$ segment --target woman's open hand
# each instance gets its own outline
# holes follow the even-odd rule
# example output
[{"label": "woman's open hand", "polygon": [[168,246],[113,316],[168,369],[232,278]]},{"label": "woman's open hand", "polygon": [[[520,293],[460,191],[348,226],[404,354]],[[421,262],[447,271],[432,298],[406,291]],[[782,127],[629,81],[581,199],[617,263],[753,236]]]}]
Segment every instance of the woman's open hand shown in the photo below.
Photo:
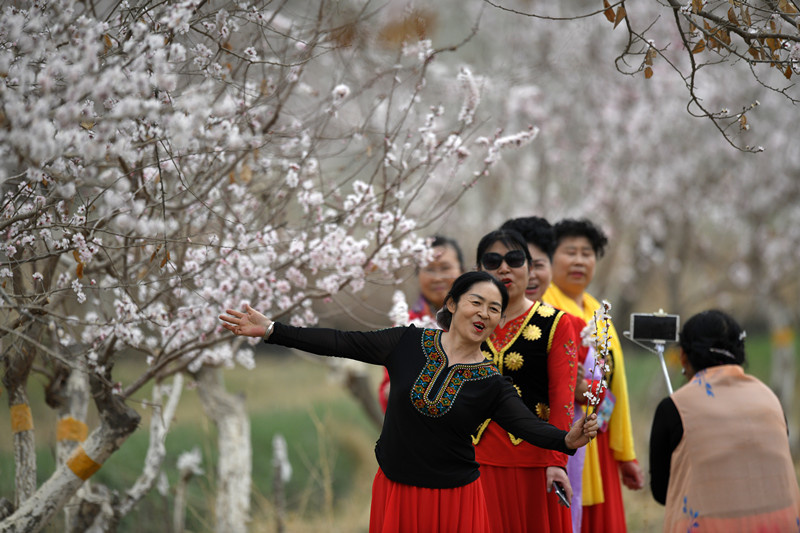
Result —
[{"label": "woman's open hand", "polygon": [[566,436],[565,441],[566,446],[571,449],[576,449],[586,445],[597,435],[598,427],[597,416],[594,412],[587,418],[585,412],[581,418],[575,422]]},{"label": "woman's open hand", "polygon": [[226,309],[226,314],[218,316],[222,321],[222,326],[237,335],[256,337],[263,337],[266,333],[267,329],[271,322],[267,317],[249,306],[250,305],[244,305],[245,312],[242,312],[230,309]]}]

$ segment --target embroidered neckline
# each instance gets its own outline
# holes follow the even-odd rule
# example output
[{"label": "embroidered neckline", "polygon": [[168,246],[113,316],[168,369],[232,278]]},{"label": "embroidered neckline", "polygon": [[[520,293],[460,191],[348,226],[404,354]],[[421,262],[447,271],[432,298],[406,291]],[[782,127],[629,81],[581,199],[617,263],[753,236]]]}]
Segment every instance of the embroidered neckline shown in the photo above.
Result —
[{"label": "embroidered neckline", "polygon": [[521,333],[525,324],[527,323],[541,304],[538,300],[524,313],[515,318],[509,322],[502,328],[498,328],[493,331],[486,343],[491,347],[494,352],[501,351],[514,343]]},{"label": "embroidered neckline", "polygon": [[[411,389],[410,398],[417,411],[427,416],[434,417],[439,417],[447,413],[453,405],[464,383],[477,380],[485,379],[494,375],[499,375],[499,371],[488,361],[473,363],[456,363],[448,368],[448,359],[441,345],[441,330],[425,329],[422,334],[421,342],[426,361],[419,375]],[[430,394],[438,379],[446,369],[448,373],[434,398],[430,400]]]}]

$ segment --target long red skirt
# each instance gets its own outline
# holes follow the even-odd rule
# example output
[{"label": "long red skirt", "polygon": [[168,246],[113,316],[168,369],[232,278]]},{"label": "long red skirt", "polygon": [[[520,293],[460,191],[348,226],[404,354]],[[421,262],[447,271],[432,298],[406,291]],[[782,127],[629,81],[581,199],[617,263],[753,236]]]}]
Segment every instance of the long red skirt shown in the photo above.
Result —
[{"label": "long red skirt", "polygon": [[486,498],[492,532],[497,533],[531,532],[552,533],[572,533],[572,522],[570,510],[559,503],[558,496],[554,492],[546,493],[546,467],[504,467],[481,465],[481,478]]},{"label": "long red skirt", "polygon": [[480,478],[465,486],[447,489],[434,489],[417,487],[390,481],[379,468],[373,483],[369,533],[490,533],[490,528],[485,500]]},{"label": "long red skirt", "polygon": [[619,469],[617,461],[613,458],[613,452],[610,448],[608,433],[600,432],[595,440],[597,446],[604,496],[604,503],[588,506],[583,506],[583,512],[581,528],[581,533],[623,533],[627,532]]}]

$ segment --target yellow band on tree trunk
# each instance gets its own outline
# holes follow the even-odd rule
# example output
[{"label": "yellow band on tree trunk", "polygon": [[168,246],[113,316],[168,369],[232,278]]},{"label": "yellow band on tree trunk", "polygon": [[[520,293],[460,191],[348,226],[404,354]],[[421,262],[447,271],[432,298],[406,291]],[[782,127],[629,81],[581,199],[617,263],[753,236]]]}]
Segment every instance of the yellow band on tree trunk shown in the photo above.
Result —
[{"label": "yellow band on tree trunk", "polygon": [[85,441],[88,435],[88,426],[84,423],[72,417],[66,417],[58,421],[57,428],[57,441],[70,441],[81,442]]},{"label": "yellow band on tree trunk", "polygon": [[101,468],[101,464],[97,463],[88,456],[82,446],[78,446],[72,454],[67,463],[67,465],[74,474],[79,478],[85,481]]},{"label": "yellow band on tree trunk", "polygon": [[25,404],[18,404],[10,407],[11,423],[12,433],[18,433],[34,429],[33,417],[29,405]]}]

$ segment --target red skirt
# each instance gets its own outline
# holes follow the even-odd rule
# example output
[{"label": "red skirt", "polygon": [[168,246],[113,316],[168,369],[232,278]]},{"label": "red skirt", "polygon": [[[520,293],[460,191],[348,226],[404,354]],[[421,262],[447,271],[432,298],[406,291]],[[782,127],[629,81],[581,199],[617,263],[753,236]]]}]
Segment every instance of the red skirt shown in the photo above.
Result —
[{"label": "red skirt", "polygon": [[379,468],[373,483],[369,533],[436,533],[441,532],[464,533],[490,533],[490,528],[485,500],[480,478],[465,486],[446,489],[423,488],[390,481]]},{"label": "red skirt", "polygon": [[528,532],[572,533],[572,522],[570,510],[559,503],[558,496],[554,492],[546,493],[546,467],[499,467],[481,464],[481,478],[489,512],[490,524],[494,533]]},{"label": "red skirt", "polygon": [[604,497],[604,503],[588,506],[583,506],[583,512],[581,528],[581,533],[603,533],[608,532],[623,533],[627,531],[618,463],[613,456],[613,452],[609,446],[609,437],[607,432],[600,432],[595,440],[598,447],[598,454]]}]

